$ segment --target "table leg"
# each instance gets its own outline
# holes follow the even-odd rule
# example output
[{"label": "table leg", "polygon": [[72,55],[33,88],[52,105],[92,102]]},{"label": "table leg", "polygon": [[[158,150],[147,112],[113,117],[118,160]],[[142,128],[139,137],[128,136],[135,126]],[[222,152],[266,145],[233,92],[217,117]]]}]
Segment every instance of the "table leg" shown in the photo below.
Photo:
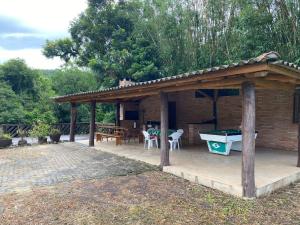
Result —
[{"label": "table leg", "polygon": [[121,145],[122,144],[121,141],[122,143],[121,138],[120,136],[116,136],[116,145]]}]

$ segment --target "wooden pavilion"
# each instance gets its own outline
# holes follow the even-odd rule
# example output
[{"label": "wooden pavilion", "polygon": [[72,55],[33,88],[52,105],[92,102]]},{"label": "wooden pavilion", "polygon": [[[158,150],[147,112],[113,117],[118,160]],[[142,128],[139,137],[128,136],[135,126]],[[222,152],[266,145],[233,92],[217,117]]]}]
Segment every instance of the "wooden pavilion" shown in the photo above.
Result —
[{"label": "wooden pavilion", "polygon": [[[295,94],[295,99],[297,99],[297,88],[300,83],[300,68],[294,64],[279,60],[279,55],[275,52],[269,52],[255,58],[234,63],[178,75],[145,82],[131,83],[127,85],[110,88],[102,90],[79,93],[56,97],[55,101],[59,103],[71,103],[71,118],[70,141],[74,141],[76,122],[76,106],[79,104],[90,104],[91,108],[90,123],[90,132],[89,145],[94,147],[95,125],[95,113],[96,103],[113,103],[117,105],[117,112],[120,113],[120,103],[127,102],[133,102],[141,100],[150,96],[157,98],[160,104],[160,122],[161,132],[160,136],[161,144],[161,166],[170,166],[169,154],[168,137],[167,133],[169,120],[168,115],[168,96],[175,92],[181,92],[192,91],[207,89],[219,90],[230,89],[238,89],[241,91],[242,105],[242,184],[244,197],[255,197],[255,177],[254,169],[255,157],[256,103],[256,90],[291,91]],[[215,121],[217,125],[217,98],[213,98],[213,114]],[[295,101],[294,110],[297,115],[293,116],[298,118],[299,110],[299,103]],[[298,150],[298,168],[300,165],[300,144]]]}]

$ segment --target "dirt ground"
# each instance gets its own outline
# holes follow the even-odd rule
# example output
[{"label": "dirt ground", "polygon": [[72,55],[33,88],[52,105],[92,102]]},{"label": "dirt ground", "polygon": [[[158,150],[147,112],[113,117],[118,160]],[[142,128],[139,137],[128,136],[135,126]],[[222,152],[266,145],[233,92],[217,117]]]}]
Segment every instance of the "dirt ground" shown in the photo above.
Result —
[{"label": "dirt ground", "polygon": [[15,225],[20,224],[24,225],[29,224],[106,224],[168,224],[172,225],[181,224],[286,224],[300,224],[300,183],[278,191],[267,197],[251,201],[242,200],[202,186],[195,185],[174,176],[158,171],[152,171],[136,175],[122,176],[90,180],[83,180],[79,179],[72,181],[60,183],[54,186],[40,187],[34,187],[31,191],[21,192],[17,194],[11,193],[0,195],[0,225],[11,224]]}]

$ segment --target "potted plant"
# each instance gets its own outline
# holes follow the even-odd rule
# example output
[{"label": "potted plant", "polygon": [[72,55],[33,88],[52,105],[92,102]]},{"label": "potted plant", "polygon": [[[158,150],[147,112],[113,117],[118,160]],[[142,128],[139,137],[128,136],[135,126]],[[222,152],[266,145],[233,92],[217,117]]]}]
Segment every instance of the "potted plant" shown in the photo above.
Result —
[{"label": "potted plant", "polygon": [[19,128],[17,132],[20,138],[21,138],[18,142],[18,146],[23,146],[27,145],[27,140],[24,139],[25,136],[26,138],[27,133],[26,131],[20,128]]},{"label": "potted plant", "polygon": [[47,143],[47,136],[49,135],[50,127],[49,125],[40,121],[38,121],[33,127],[31,131],[30,130],[30,135],[38,138],[38,143],[41,144]]},{"label": "potted plant", "polygon": [[4,148],[9,147],[12,143],[12,139],[10,135],[8,134],[6,134],[2,131],[0,131],[0,148]]},{"label": "potted plant", "polygon": [[60,141],[61,133],[59,129],[53,128],[50,130],[49,136],[50,134],[50,138],[53,143],[58,143]]}]

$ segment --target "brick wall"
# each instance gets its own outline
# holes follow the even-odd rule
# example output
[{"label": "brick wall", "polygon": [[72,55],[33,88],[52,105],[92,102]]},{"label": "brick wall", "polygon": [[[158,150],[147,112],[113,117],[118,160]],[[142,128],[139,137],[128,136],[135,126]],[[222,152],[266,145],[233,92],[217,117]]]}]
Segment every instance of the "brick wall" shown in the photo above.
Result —
[{"label": "brick wall", "polygon": [[[279,148],[279,149],[296,150],[297,148],[297,125],[292,123],[293,113],[293,92],[269,90],[256,90],[256,129],[259,133],[255,144],[260,147]],[[212,119],[212,102],[207,98],[195,98],[194,91],[183,92],[173,93],[169,95],[169,101],[176,101],[177,113],[177,127],[184,129],[184,140],[188,140],[188,123],[197,123],[206,120]],[[240,126],[242,118],[242,107],[241,96],[231,96],[229,97],[220,97],[218,101],[218,109],[219,127],[220,129],[237,128]],[[140,124],[144,124],[149,120],[160,121],[160,110],[159,95],[146,98],[140,102],[139,108],[140,114]]]},{"label": "brick wall", "polygon": [[298,142],[297,140],[298,130],[298,125],[293,123],[293,92],[277,91],[258,91],[256,101],[257,116],[256,121],[256,126],[259,133],[259,137],[257,140],[257,145],[274,148],[282,148],[290,150],[296,150]]},{"label": "brick wall", "polygon": [[[269,90],[256,90],[256,129],[258,133],[256,145],[261,147],[278,148],[290,150],[296,150],[298,142],[297,139],[297,124],[293,124],[293,92]],[[241,124],[242,116],[242,103],[241,96],[236,96],[234,97],[221,97],[218,102],[220,129],[232,128],[230,127],[236,128]]]},{"label": "brick wall", "polygon": [[[125,111],[138,111],[139,109],[139,104],[134,102],[125,102],[127,103],[122,103],[123,105],[123,109],[124,109],[123,113],[125,114]],[[122,119],[124,120],[120,120],[120,126],[123,127],[130,129],[133,129],[134,127],[134,122],[136,122],[136,126],[139,127],[140,125],[139,126],[139,121],[132,120],[128,120]],[[123,116],[125,116],[124,114]]]}]

